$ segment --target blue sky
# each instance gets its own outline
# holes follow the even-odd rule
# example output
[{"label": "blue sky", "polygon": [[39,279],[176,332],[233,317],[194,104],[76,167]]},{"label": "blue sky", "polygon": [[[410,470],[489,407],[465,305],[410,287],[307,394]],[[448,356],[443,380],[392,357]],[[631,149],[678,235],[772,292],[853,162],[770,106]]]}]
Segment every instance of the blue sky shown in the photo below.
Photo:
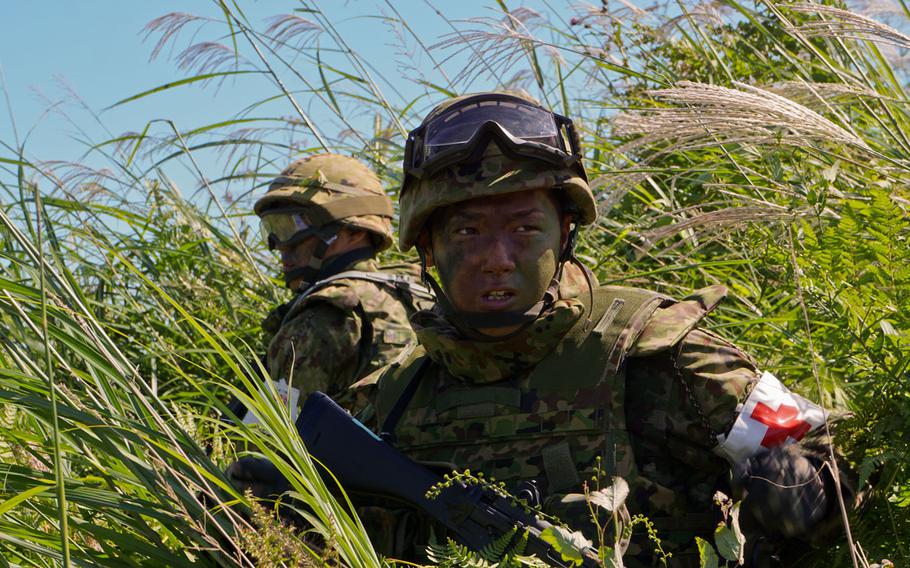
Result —
[{"label": "blue sky", "polygon": [[[148,119],[171,119],[182,129],[194,128],[212,121],[238,115],[255,97],[256,84],[246,78],[217,85],[182,87],[104,111],[116,101],[186,76],[168,56],[180,50],[165,51],[156,61],[149,60],[156,38],[143,39],[142,28],[154,18],[175,10],[216,17],[220,14],[214,2],[84,1],[9,2],[3,4],[0,20],[0,61],[12,113],[0,107],[0,141],[12,145],[27,139],[26,155],[43,160],[86,160],[85,152],[90,145],[128,131],[141,131]],[[392,77],[399,76],[400,47],[391,28],[373,16],[391,11],[383,0],[361,0],[356,2],[324,1],[319,4],[355,50],[364,55],[379,73]],[[394,5],[430,45],[451,29],[430,7],[444,9],[447,17],[454,20],[494,14],[495,2],[476,0],[449,1],[397,0]],[[267,18],[299,8],[300,4],[291,0],[274,0],[267,2],[240,2],[252,25],[263,27]],[[403,80],[395,85],[411,97],[417,92],[414,84]],[[294,114],[291,106],[284,100],[276,102],[275,113]],[[268,81],[259,83],[263,92],[277,91]],[[210,27],[197,35],[220,34],[219,28]],[[461,63],[457,59],[448,63],[452,74]],[[323,121],[318,106],[313,106],[316,121]],[[191,39],[188,33],[179,45],[185,45]],[[490,85],[475,83],[477,89]],[[300,104],[311,109],[305,99]]]},{"label": "blue sky", "polygon": [[[49,0],[0,3],[0,61],[10,109],[0,102],[0,159],[15,158],[17,146],[24,145],[26,160],[54,170],[54,185],[45,174],[32,176],[46,192],[70,174],[66,193],[88,191],[94,196],[94,180],[71,174],[85,171],[65,165],[76,162],[103,174],[97,179],[116,203],[118,196],[144,200],[148,181],[138,182],[131,178],[167,182],[217,217],[216,207],[224,206],[231,215],[247,216],[264,183],[303,152],[320,151],[313,136],[302,126],[288,131],[286,117],[296,118],[295,109],[266,74],[249,74],[214,83],[181,86],[113,107],[118,101],[198,73],[179,69],[175,57],[189,45],[207,40],[232,45],[217,1]],[[417,98],[405,130],[445,96],[414,81],[417,75],[441,86],[447,81],[405,29],[387,22],[397,10],[426,46],[434,45],[452,33],[452,22],[463,30],[481,27],[465,20],[482,17],[500,20],[504,15],[495,0],[311,0],[367,66],[397,108]],[[328,78],[355,96],[340,97],[343,120],[329,110],[327,101],[302,91],[295,96],[298,102],[333,144],[332,149],[346,153],[364,148],[355,136],[343,136],[349,125],[369,138],[376,117],[391,125],[389,113],[357,103],[356,95],[366,87],[343,79],[343,72],[353,72],[352,63],[340,53],[324,21],[317,39],[323,60],[342,72]],[[187,144],[194,147],[190,161],[175,144],[170,122],[183,133],[240,117],[251,119],[250,126],[282,125],[274,134],[254,135],[275,145],[260,154],[242,146],[203,147],[213,141],[229,139],[244,124],[194,136]],[[449,78],[467,68],[472,82],[458,81],[458,91],[471,92],[495,88],[497,84],[465,47],[431,50]],[[216,20],[201,27],[189,24],[157,59],[149,60],[159,35],[146,36],[143,29],[151,20],[172,12],[184,12]],[[273,17],[295,12],[304,18],[318,19],[304,10],[305,0],[236,0],[253,29],[263,31]],[[302,90],[305,82],[322,85],[310,42],[304,55],[291,55],[290,69],[266,54],[290,90]],[[512,12],[527,6],[556,22],[569,20],[579,10],[571,0],[505,0]],[[132,141],[118,149],[112,144],[95,146],[128,133],[142,133],[148,129],[129,173],[121,169]],[[0,200],[17,199],[16,168],[0,161],[0,186],[10,195]],[[262,67],[251,48],[238,38],[241,53],[253,62],[245,68]],[[521,57],[517,67],[504,72],[505,81],[528,62]],[[218,201],[207,199],[209,188]]]}]

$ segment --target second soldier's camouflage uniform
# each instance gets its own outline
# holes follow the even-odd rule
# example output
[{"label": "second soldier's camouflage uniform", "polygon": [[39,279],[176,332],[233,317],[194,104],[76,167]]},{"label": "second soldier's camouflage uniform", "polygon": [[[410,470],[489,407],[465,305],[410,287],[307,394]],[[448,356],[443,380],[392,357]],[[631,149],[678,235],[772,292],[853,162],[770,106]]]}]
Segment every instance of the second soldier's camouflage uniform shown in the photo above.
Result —
[{"label": "second soldier's camouflage uniform", "polygon": [[[419,283],[419,270],[406,264],[381,268],[373,257],[392,243],[391,217],[394,209],[375,173],[354,158],[326,153],[295,161],[271,183],[267,192],[253,206],[270,249],[281,251],[285,283],[297,293],[291,301],[275,309],[263,322],[264,331],[271,336],[264,362],[275,390],[289,406],[293,420],[308,393],[319,390],[331,395],[350,408],[353,401],[344,396],[350,384],[391,360],[415,339],[407,319],[432,297]],[[268,461],[247,454],[228,466],[225,474],[239,491],[250,491],[259,499],[273,498],[290,488]],[[255,412],[247,411],[238,397],[228,409],[247,424],[259,421]]]},{"label": "second soldier's camouflage uniform", "polygon": [[[319,390],[344,402],[347,388],[357,380],[391,361],[406,346],[415,340],[407,319],[429,296],[419,282],[419,269],[406,263],[381,268],[373,257],[392,243],[391,219],[392,206],[377,177],[368,167],[352,158],[331,153],[306,157],[294,162],[272,181],[266,194],[255,203],[255,212],[266,222],[270,216],[296,214],[296,225],[291,226],[291,243],[307,238],[319,240],[307,266],[284,276],[288,284],[302,277],[303,283],[291,301],[275,309],[263,322],[263,330],[270,336],[265,362],[272,380],[307,393]],[[331,256],[326,251],[342,227],[367,233],[370,237],[369,246]]]},{"label": "second soldier's camouflage uniform", "polygon": [[[408,322],[409,315],[418,309],[421,299],[413,297],[409,288],[395,284],[406,278],[416,283],[419,278],[418,268],[406,264],[381,267],[374,259],[361,259],[341,267],[335,276],[316,283],[289,303],[275,310],[263,323],[264,330],[272,335],[266,355],[267,365],[272,380],[303,386],[306,393],[318,390],[328,394],[341,404],[348,406],[348,387],[358,379],[391,362],[405,347],[414,342],[414,335]],[[390,278],[388,282],[366,279],[365,273]],[[354,271],[357,275],[344,277]]]}]

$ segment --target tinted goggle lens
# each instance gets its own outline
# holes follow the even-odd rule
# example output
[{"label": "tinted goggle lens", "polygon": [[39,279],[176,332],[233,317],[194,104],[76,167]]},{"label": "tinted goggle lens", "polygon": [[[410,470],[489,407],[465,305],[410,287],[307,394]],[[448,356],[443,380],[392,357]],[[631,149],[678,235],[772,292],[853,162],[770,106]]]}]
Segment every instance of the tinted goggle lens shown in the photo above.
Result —
[{"label": "tinted goggle lens", "polygon": [[312,228],[304,216],[299,213],[289,213],[275,212],[263,216],[260,223],[261,233],[264,240],[268,245],[271,250],[285,244],[289,244],[297,237],[302,237],[301,233],[309,232]]},{"label": "tinted goggle lens", "polygon": [[447,149],[469,142],[481,127],[489,122],[494,122],[516,139],[541,143],[559,150],[566,151],[554,114],[544,109],[511,101],[489,100],[458,107],[437,117],[427,125],[422,151],[421,162]]}]

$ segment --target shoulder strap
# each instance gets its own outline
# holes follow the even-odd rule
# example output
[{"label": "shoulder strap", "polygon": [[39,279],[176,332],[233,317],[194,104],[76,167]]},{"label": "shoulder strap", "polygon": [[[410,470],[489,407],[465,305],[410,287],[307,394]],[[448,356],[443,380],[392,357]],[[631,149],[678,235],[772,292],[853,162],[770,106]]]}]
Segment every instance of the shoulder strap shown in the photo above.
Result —
[{"label": "shoulder strap", "polygon": [[292,303],[281,322],[282,326],[289,316],[295,312],[308,298],[318,291],[339,280],[346,279],[364,280],[403,291],[418,299],[432,301],[434,297],[431,291],[417,281],[414,277],[404,274],[385,272],[371,272],[355,270],[351,270],[338,273],[316,282],[298,296]]},{"label": "shoulder strap", "polygon": [[386,417],[381,426],[379,435],[386,442],[394,445],[395,439],[394,431],[396,426],[418,388],[422,377],[431,360],[428,356],[424,356],[422,360],[416,365],[414,365],[415,369],[409,372],[401,379],[406,381],[406,385],[396,400],[394,405]]},{"label": "shoulder strap", "polygon": [[653,314],[640,334],[632,349],[631,356],[647,356],[669,349],[675,345],[688,333],[697,326],[702,319],[717,306],[727,293],[727,289],[722,286],[716,285],[698,290],[679,301],[667,306],[663,306]]},{"label": "shoulder strap", "polygon": [[390,286],[401,289],[405,289],[418,298],[426,300],[433,300],[434,296],[430,290],[419,282],[416,278],[410,275],[385,271],[373,272],[350,270],[335,275],[332,279],[347,278],[365,280],[373,282],[378,284]]},{"label": "shoulder strap", "polygon": [[650,318],[660,306],[671,300],[667,296],[643,289],[614,286],[603,286],[596,293],[600,305],[601,314],[591,333],[599,338],[608,356],[604,374],[617,372]]}]

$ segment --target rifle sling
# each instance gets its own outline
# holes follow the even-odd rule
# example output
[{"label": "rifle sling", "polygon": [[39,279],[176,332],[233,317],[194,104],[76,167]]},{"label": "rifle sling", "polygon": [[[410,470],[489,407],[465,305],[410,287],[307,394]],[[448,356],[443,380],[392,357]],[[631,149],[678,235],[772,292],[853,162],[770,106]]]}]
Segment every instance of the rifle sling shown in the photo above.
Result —
[{"label": "rifle sling", "polygon": [[395,444],[394,430],[407,407],[416,392],[422,377],[431,360],[429,356],[424,356],[417,369],[411,376],[408,383],[384,421],[380,430],[380,437],[391,445]]}]

